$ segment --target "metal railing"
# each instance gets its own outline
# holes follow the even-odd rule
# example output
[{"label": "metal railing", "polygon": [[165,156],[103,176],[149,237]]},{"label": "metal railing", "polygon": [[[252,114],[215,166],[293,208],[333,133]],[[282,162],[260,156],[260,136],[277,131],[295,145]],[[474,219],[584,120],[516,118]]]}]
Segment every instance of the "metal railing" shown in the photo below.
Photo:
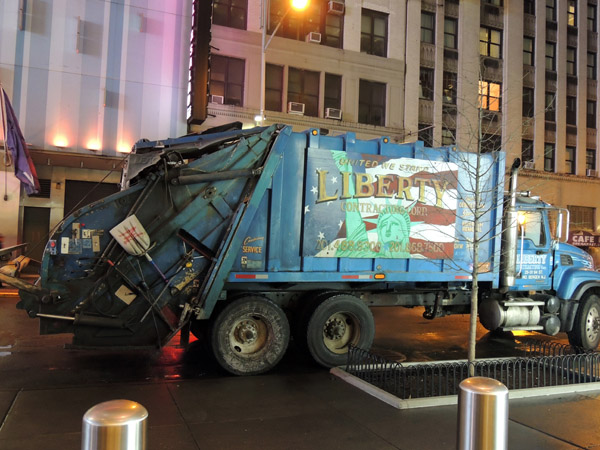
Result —
[{"label": "metal railing", "polygon": [[[509,390],[568,385],[600,381],[600,352],[577,353],[572,347],[561,345],[530,343],[530,353],[538,356],[533,356],[488,360],[479,360],[472,363],[475,376],[492,378],[504,384]],[[465,361],[430,363],[407,365],[390,361],[382,357],[353,346],[348,353],[347,372],[402,399],[458,395],[460,382],[469,377],[469,363]]]}]

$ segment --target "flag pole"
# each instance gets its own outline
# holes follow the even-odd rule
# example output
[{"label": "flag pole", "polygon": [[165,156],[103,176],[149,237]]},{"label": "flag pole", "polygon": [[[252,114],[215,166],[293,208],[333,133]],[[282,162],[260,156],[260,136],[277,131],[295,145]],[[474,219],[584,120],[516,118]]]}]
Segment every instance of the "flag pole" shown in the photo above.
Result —
[{"label": "flag pole", "polygon": [[7,180],[8,174],[7,167],[9,166],[7,146],[6,145],[6,120],[4,94],[4,90],[2,85],[0,82],[0,115],[2,120],[3,140],[4,160],[4,164],[5,192],[3,197],[4,201],[8,201],[7,186]]}]

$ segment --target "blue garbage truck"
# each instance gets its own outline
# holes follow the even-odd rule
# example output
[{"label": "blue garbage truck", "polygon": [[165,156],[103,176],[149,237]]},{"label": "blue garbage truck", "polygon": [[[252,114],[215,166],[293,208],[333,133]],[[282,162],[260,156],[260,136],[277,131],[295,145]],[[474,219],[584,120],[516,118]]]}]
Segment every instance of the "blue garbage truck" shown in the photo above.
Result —
[{"label": "blue garbage truck", "polygon": [[365,141],[350,133],[329,137],[316,128],[296,133],[289,126],[275,125],[244,130],[237,127],[161,141],[139,141],[128,158],[121,191],[73,212],[56,229],[45,247],[38,283],[30,285],[0,273],[1,280],[19,287],[19,307],[40,321],[41,334],[73,333],[73,348],[162,347],[176,336],[188,343],[190,332],[208,343],[221,367],[236,375],[252,375],[268,371],[280,361],[292,338],[320,364],[327,367],[344,364],[349,346],[371,348],[376,327],[369,306],[423,307],[426,318],[469,313],[471,301],[478,301],[480,322],[489,330],[534,330],[551,335],[567,331],[570,343],[585,349],[596,348],[600,339],[600,274],[592,270],[592,257],[567,243],[569,213],[517,188],[518,159],[506,170],[504,153],[475,154],[449,147],[427,148],[421,142],[397,144],[386,137]]}]

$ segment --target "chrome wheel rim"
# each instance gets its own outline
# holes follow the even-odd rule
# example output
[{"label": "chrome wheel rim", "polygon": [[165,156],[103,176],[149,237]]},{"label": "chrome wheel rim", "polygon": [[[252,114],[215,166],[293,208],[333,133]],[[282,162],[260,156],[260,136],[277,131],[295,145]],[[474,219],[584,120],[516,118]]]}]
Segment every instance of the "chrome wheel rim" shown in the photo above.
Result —
[{"label": "chrome wheel rim", "polygon": [[347,313],[338,312],[330,316],[326,321],[323,327],[323,341],[328,350],[334,353],[339,354],[347,353],[349,344],[356,344],[360,336],[360,327],[355,317]]}]

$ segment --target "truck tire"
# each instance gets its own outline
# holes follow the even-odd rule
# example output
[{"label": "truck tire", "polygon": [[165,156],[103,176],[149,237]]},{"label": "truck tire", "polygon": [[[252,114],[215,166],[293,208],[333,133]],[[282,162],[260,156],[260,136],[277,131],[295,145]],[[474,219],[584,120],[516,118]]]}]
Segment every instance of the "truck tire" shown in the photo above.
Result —
[{"label": "truck tire", "polygon": [[309,321],[317,306],[327,298],[335,294],[334,292],[328,291],[312,291],[303,296],[300,303],[294,311],[292,321],[292,336],[297,347],[301,352],[308,352],[307,339],[307,330]]},{"label": "truck tire", "polygon": [[600,297],[592,293],[585,296],[579,304],[575,318],[573,329],[567,333],[570,344],[577,347],[580,347],[586,350],[591,350],[596,349],[600,341]]},{"label": "truck tire", "polygon": [[348,295],[335,295],[322,300],[311,315],[307,328],[306,340],[309,351],[314,360],[321,365],[329,368],[345,364],[347,360],[347,355],[350,345],[369,350],[374,339],[375,329],[373,315],[367,306],[356,297]]},{"label": "truck tire", "polygon": [[236,375],[257,375],[268,371],[277,365],[285,353],[290,339],[290,328],[286,315],[280,307],[265,298],[256,296],[238,298],[219,313],[213,325],[211,335],[211,345],[217,362],[227,371]]}]

